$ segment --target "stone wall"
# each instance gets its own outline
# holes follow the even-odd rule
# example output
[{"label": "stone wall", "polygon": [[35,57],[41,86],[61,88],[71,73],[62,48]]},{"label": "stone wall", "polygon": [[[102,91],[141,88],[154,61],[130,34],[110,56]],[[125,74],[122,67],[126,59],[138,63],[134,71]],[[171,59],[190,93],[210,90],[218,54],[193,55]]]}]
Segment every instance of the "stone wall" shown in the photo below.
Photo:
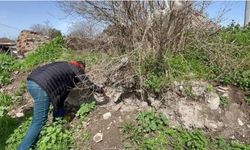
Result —
[{"label": "stone wall", "polygon": [[19,35],[17,40],[17,44],[18,54],[24,55],[24,54],[33,50],[45,43],[49,42],[50,38],[46,36],[41,35],[35,32],[26,30],[22,30],[24,31],[21,31]]}]

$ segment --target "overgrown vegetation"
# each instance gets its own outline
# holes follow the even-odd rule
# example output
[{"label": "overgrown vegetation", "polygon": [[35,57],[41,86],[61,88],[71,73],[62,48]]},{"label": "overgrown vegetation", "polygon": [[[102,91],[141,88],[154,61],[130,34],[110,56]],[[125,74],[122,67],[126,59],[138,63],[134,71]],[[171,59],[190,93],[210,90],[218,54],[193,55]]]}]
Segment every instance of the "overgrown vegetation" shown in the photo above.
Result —
[{"label": "overgrown vegetation", "polygon": [[135,123],[131,123],[123,125],[123,130],[128,140],[124,145],[126,149],[156,150],[165,149],[186,149],[199,150],[212,149],[210,150],[219,149],[225,150],[234,149],[239,149],[246,150],[250,149],[249,145],[240,144],[239,142],[235,141],[226,141],[222,139],[212,139],[204,135],[201,131],[197,130],[189,131],[180,127],[173,128],[168,126],[168,119],[164,115],[153,112],[143,112],[138,115]]},{"label": "overgrown vegetation", "polygon": [[194,44],[187,45],[185,50],[177,53],[172,53],[171,51],[167,51],[164,58],[166,60],[163,62],[165,67],[165,71],[159,73],[159,70],[155,70],[158,64],[156,62],[159,60],[155,57],[150,56],[145,58],[144,64],[142,70],[146,78],[145,86],[149,88],[153,91],[159,91],[159,89],[165,86],[174,81],[183,80],[198,79],[202,78],[219,81],[223,84],[229,84],[236,85],[240,87],[245,90],[250,90],[250,51],[248,47],[250,36],[250,26],[246,27],[241,27],[238,25],[232,24],[227,27],[222,29],[216,33],[212,36],[208,36],[202,41],[194,41]]}]

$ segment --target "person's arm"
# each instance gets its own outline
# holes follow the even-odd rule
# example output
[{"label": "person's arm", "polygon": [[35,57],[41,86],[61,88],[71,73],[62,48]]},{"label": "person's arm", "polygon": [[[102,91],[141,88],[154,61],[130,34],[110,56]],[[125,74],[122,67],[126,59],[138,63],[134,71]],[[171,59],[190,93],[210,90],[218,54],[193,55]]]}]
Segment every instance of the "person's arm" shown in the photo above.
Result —
[{"label": "person's arm", "polygon": [[82,86],[84,86],[95,92],[102,94],[106,94],[105,93],[102,87],[99,87],[99,86],[95,84],[91,81],[90,80],[85,74],[79,74],[81,75],[77,75],[78,86],[80,84]]}]

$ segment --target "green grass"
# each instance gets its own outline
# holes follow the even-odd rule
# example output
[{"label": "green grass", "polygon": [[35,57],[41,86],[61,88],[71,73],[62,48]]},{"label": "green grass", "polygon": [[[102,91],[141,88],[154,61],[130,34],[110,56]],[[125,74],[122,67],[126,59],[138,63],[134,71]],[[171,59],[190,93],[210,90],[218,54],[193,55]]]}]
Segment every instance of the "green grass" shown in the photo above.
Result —
[{"label": "green grass", "polygon": [[23,71],[28,71],[36,67],[37,65],[49,62],[52,62],[59,58],[63,53],[65,50],[63,47],[63,39],[62,37],[59,37],[55,38],[50,42],[39,47],[33,52],[28,55],[27,56],[24,60],[20,61],[20,69]]},{"label": "green grass", "polygon": [[122,130],[125,135],[126,140],[124,142],[124,148],[127,149],[151,150],[173,149],[180,150],[184,149],[189,150],[208,150],[206,149],[215,150],[215,149],[222,150],[231,150],[235,149],[242,150],[250,150],[250,145],[242,144],[236,141],[227,141],[223,139],[219,139],[207,137],[202,131],[196,130],[192,130],[192,131],[184,129],[180,127],[173,128],[168,126],[169,121],[164,115],[156,113],[157,112],[143,112],[139,113],[135,123],[126,123],[122,128]]},{"label": "green grass", "polygon": [[10,83],[10,81],[11,73],[15,70],[17,66],[15,65],[17,61],[13,58],[10,56],[9,55],[0,53],[0,61],[1,59],[0,64],[0,86],[8,85],[6,84]]}]

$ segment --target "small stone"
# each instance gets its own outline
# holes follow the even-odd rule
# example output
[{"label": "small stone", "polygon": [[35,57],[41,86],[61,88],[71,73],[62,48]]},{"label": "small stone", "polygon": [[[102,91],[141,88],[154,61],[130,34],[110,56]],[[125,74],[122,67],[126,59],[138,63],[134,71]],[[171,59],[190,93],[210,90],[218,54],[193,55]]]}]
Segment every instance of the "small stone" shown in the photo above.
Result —
[{"label": "small stone", "polygon": [[127,104],[132,104],[133,103],[132,99],[128,98],[126,99],[124,99],[124,103]]},{"label": "small stone", "polygon": [[107,128],[108,131],[110,129],[113,122],[110,122]]},{"label": "small stone", "polygon": [[101,142],[103,139],[103,133],[97,133],[93,138],[93,140],[97,143]]},{"label": "small stone", "polygon": [[119,119],[119,122],[123,122],[123,121],[121,117],[120,115],[118,119]]},{"label": "small stone", "polygon": [[19,118],[24,116],[24,113],[16,113],[16,117],[18,117]]},{"label": "small stone", "polygon": [[155,100],[153,97],[149,96],[148,99],[152,104]]},{"label": "small stone", "polygon": [[250,128],[250,125],[247,125],[248,128]]},{"label": "small stone", "polygon": [[121,95],[122,95],[122,92],[118,92],[114,94],[113,99],[115,103],[119,101],[117,100],[119,100]]},{"label": "small stone", "polygon": [[244,124],[240,119],[239,117],[238,120],[238,124],[241,126],[245,125]]},{"label": "small stone", "polygon": [[20,71],[15,71],[14,73],[16,76],[19,72]]},{"label": "small stone", "polygon": [[215,110],[219,108],[220,100],[219,96],[217,95],[219,94],[217,94],[213,92],[211,93],[206,94],[206,101],[208,102],[210,109]]},{"label": "small stone", "polygon": [[117,104],[113,106],[112,105],[112,109],[115,111],[117,111],[122,107],[122,103],[118,103],[120,104]]},{"label": "small stone", "polygon": [[104,114],[103,113],[103,118],[104,120],[108,120],[111,116],[111,114],[112,113],[108,112]]},{"label": "small stone", "polygon": [[234,135],[230,137],[233,141],[234,140],[236,139]]},{"label": "small stone", "polygon": [[86,128],[88,126],[88,122],[83,121],[82,124],[82,128]]},{"label": "small stone", "polygon": [[123,112],[131,112],[136,110],[139,108],[137,106],[131,105],[125,106],[127,105],[124,105],[122,106],[120,111]]},{"label": "small stone", "polygon": [[143,108],[147,108],[148,107],[148,103],[143,101],[142,103],[141,101],[141,107]]}]

